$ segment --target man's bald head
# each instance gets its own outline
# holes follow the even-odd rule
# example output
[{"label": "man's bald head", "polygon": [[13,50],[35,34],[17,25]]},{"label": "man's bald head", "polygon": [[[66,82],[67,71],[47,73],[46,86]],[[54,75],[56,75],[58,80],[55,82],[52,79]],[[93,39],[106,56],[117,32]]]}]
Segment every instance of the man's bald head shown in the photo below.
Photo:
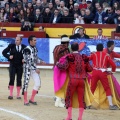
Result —
[{"label": "man's bald head", "polygon": [[22,40],[22,37],[21,36],[17,36],[15,42],[15,43],[17,46],[21,44]]}]

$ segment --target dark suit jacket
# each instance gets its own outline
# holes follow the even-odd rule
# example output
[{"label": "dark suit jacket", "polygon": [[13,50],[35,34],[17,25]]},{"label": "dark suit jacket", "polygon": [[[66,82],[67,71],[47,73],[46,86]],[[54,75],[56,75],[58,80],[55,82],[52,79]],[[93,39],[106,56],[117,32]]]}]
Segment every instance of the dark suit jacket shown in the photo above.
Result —
[{"label": "dark suit jacket", "polygon": [[[98,12],[96,12],[94,20],[96,24],[97,22],[98,24],[98,20],[99,16]],[[102,14],[102,23],[104,23],[105,13],[104,11]]]},{"label": "dark suit jacket", "polygon": [[[16,49],[16,45],[14,44],[9,44],[7,48],[4,49],[2,53],[4,57],[5,57],[9,60],[7,61],[11,61],[9,62],[15,65],[22,65],[23,53],[22,52],[23,50],[26,46],[22,44],[21,45],[21,49],[19,53]],[[10,55],[13,55],[13,59],[9,59]],[[9,53],[11,54],[8,54]]]},{"label": "dark suit jacket", "polygon": [[47,14],[45,12],[43,15],[43,23],[49,23],[49,21],[51,17],[51,12]]},{"label": "dark suit jacket", "polygon": [[36,14],[34,17],[34,23],[43,23],[43,17],[41,13],[37,18]]},{"label": "dark suit jacket", "polygon": [[[58,14],[56,21],[56,23],[60,23],[61,21],[61,14]],[[52,23],[54,18],[54,14],[53,13],[50,19],[49,23]]]},{"label": "dark suit jacket", "polygon": [[115,24],[114,21],[114,13],[109,14],[107,13],[106,12],[105,17],[108,17],[108,19],[103,21],[105,21],[105,23],[110,24]]},{"label": "dark suit jacket", "polygon": [[81,38],[81,37],[79,33],[77,33],[75,34],[70,36],[70,39],[89,39],[89,36],[85,34],[84,33],[84,38]]},{"label": "dark suit jacket", "polygon": [[84,16],[84,20],[86,24],[91,24],[91,22],[92,22],[94,18],[94,14],[92,13],[89,14],[91,15],[86,15]]},{"label": "dark suit jacket", "polygon": [[66,16],[63,15],[61,21],[61,23],[73,23],[73,16],[70,15]]}]

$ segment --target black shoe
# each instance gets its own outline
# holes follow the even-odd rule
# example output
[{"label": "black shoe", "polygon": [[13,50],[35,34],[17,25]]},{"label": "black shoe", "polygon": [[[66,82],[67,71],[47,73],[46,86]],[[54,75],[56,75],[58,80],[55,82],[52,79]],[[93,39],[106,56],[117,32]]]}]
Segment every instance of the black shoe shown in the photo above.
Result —
[{"label": "black shoe", "polygon": [[30,104],[28,103],[24,103],[25,106],[30,106]]},{"label": "black shoe", "polygon": [[17,99],[21,99],[21,97],[17,97]]},{"label": "black shoe", "polygon": [[119,110],[118,106],[115,105],[111,106],[110,104],[109,109],[112,110]]},{"label": "black shoe", "polygon": [[37,102],[32,102],[34,101],[29,100],[29,104],[30,103],[34,105],[37,105]]},{"label": "black shoe", "polygon": [[12,100],[13,98],[13,96],[8,96],[8,99]]}]

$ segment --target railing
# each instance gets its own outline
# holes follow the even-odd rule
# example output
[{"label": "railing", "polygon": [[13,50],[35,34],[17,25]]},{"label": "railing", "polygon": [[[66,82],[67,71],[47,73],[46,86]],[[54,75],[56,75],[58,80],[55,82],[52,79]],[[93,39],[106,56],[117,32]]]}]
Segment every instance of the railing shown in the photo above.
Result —
[{"label": "railing", "polygon": [[[93,38],[96,34],[97,36],[97,30],[98,28],[102,28],[103,30],[103,35],[108,36],[106,37],[111,38],[111,33],[114,29],[115,31],[115,29],[117,25],[113,24],[53,24],[45,23],[39,24],[41,23],[36,23],[34,26],[34,31],[40,31],[38,30],[39,26],[43,26],[44,27],[46,32],[49,36],[49,37],[54,38],[59,38],[61,35],[66,34],[69,36],[75,33],[78,27],[82,27],[85,28],[86,34],[90,36],[90,38]],[[20,31],[21,25],[21,23],[0,23],[1,30],[2,29],[6,29],[6,31]]]},{"label": "railing", "polygon": [[120,39],[120,33],[116,33],[114,30],[112,33],[111,31],[111,38],[114,39]]}]

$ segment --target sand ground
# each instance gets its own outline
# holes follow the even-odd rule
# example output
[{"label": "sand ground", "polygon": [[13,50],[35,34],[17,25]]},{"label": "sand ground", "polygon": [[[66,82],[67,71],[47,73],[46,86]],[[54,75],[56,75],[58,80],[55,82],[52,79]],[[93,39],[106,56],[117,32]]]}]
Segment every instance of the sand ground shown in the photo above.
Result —
[{"label": "sand ground", "polygon": [[[39,92],[36,97],[36,102],[37,100],[38,104],[37,106],[32,105],[28,106],[24,106],[23,103],[23,97],[22,95],[22,100],[17,100],[16,97],[16,88],[14,88],[14,99],[12,100],[8,100],[9,90],[7,89],[9,80],[8,73],[9,72],[0,73],[0,96],[0,120],[24,120],[28,118],[23,118],[22,115],[29,117],[28,120],[63,120],[65,117],[67,113],[65,108],[58,108],[54,107],[54,99],[53,84],[52,77],[48,75],[43,71],[41,77],[42,82],[42,86]],[[83,118],[83,120],[120,120],[120,110],[115,111],[105,110],[85,110]],[[29,85],[28,94],[28,98],[30,98],[31,93],[33,85],[33,81],[32,78]],[[78,112],[78,110],[77,109],[73,109],[73,120],[77,120]],[[118,73],[114,75],[118,78],[120,84],[120,73]]]}]

